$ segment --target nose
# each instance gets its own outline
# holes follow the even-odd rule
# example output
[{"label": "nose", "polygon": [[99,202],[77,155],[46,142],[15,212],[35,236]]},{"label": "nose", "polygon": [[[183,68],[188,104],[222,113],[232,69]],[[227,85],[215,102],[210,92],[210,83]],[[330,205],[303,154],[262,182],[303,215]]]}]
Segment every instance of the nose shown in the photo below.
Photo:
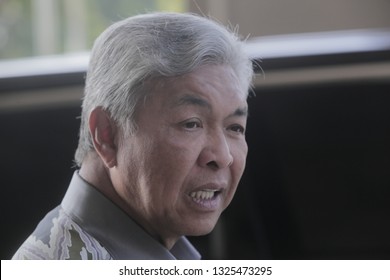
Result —
[{"label": "nose", "polygon": [[199,164],[203,167],[208,167],[216,170],[225,168],[230,166],[233,162],[233,158],[229,144],[225,134],[221,130],[221,132],[213,134],[208,137],[199,157]]}]

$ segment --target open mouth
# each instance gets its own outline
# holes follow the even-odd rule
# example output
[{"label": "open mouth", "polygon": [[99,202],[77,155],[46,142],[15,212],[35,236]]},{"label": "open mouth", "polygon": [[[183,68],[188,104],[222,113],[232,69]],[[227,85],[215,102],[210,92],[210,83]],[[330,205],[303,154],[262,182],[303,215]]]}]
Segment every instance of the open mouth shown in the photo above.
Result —
[{"label": "open mouth", "polygon": [[221,191],[208,189],[203,189],[205,190],[194,191],[190,193],[190,197],[196,202],[200,202],[203,201],[212,200],[216,197],[221,193]]}]

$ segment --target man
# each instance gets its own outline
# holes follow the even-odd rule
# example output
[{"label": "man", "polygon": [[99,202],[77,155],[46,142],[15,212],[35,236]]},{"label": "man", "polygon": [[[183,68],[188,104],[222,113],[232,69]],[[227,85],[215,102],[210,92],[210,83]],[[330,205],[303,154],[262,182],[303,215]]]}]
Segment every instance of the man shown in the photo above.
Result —
[{"label": "man", "polygon": [[184,236],[205,235],[213,229],[221,213],[231,202],[244,169],[247,152],[245,133],[247,114],[247,95],[253,73],[251,63],[237,37],[213,21],[195,15],[168,13],[154,13],[128,18],[109,27],[95,42],[86,79],[85,95],[83,100],[79,144],[75,158],[79,169],[75,173],[62,203],[48,214],[14,255],[14,259],[199,259],[200,255]]}]

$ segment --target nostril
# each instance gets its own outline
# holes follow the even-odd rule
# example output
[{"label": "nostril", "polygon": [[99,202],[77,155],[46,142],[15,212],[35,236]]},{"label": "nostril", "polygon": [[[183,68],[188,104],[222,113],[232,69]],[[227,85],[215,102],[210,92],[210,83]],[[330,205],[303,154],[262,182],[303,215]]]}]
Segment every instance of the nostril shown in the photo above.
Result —
[{"label": "nostril", "polygon": [[218,169],[219,167],[216,161],[209,161],[211,162],[207,163],[207,166],[213,168],[214,169]]}]

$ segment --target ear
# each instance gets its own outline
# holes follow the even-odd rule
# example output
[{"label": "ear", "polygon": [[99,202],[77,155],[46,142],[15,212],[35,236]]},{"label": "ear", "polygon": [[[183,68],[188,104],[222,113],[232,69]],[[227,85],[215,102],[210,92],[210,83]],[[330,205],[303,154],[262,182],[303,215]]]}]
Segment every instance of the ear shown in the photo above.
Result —
[{"label": "ear", "polygon": [[94,146],[96,151],[104,163],[106,167],[111,168],[116,166],[116,161],[117,147],[115,139],[116,135],[116,126],[114,122],[110,118],[109,114],[100,107],[96,107],[90,114],[89,119],[89,127]]}]

